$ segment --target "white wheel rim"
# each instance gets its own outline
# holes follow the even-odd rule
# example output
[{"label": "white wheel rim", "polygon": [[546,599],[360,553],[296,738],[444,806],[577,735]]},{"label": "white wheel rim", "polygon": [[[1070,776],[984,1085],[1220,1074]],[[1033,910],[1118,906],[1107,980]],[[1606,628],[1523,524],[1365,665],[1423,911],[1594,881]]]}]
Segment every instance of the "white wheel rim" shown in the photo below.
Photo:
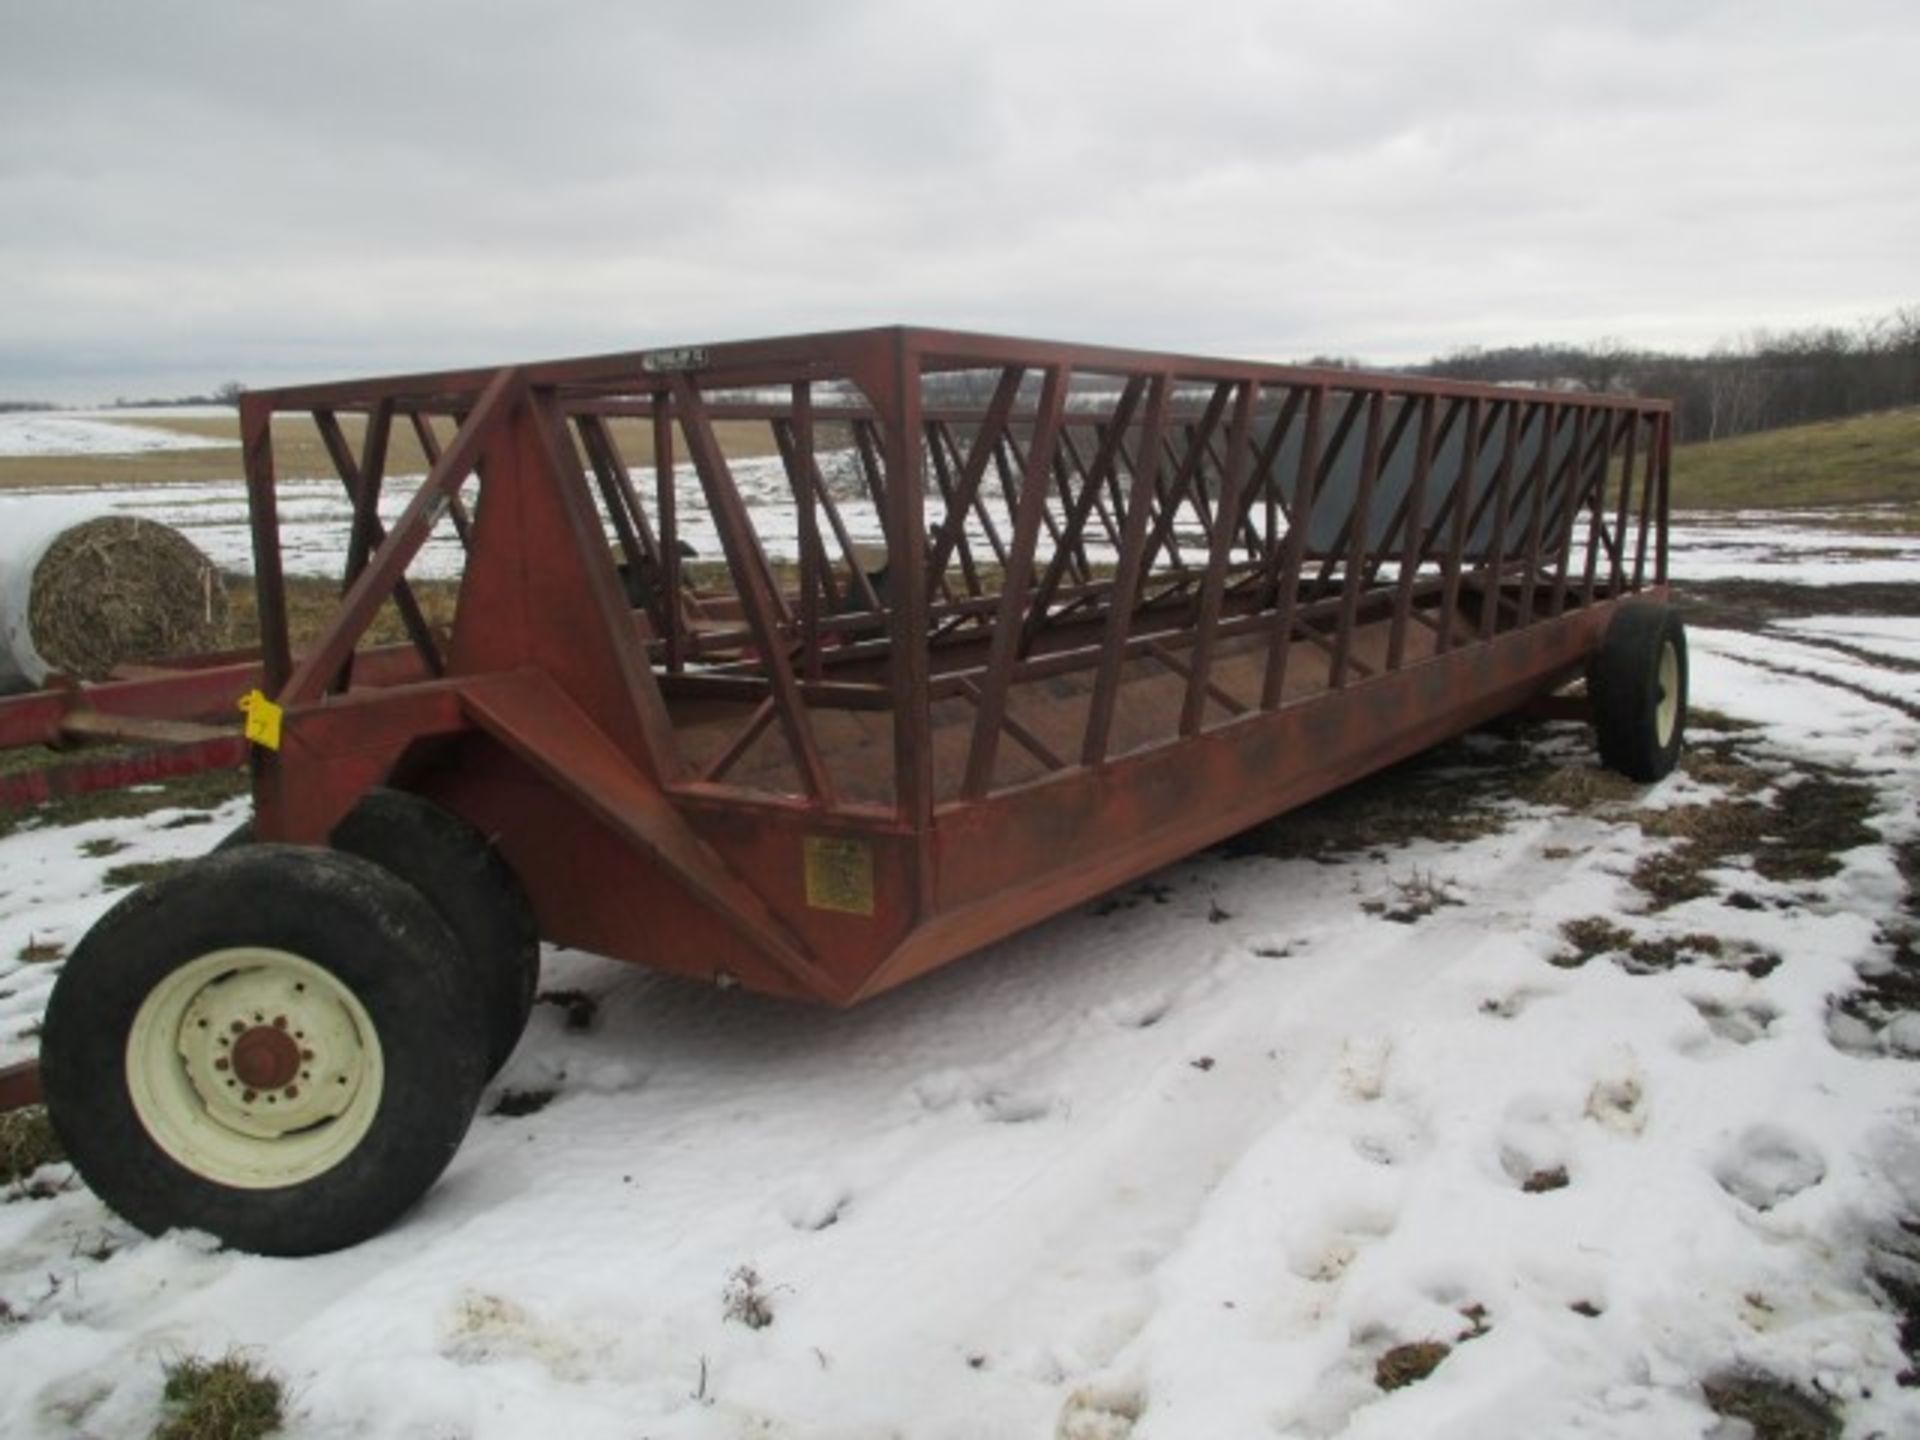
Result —
[{"label": "white wheel rim", "polygon": [[150,992],[133,1020],[124,1065],[132,1103],[149,1136],[175,1161],[201,1177],[235,1188],[262,1189],[296,1185],[322,1174],[344,1160],[368,1133],[379,1105],[384,1077],[382,1050],[370,1017],[355,995],[330,972],[298,955],[272,948],[242,947],[207,953],[174,970]]},{"label": "white wheel rim", "polygon": [[1678,719],[1680,699],[1679,661],[1677,647],[1669,640],[1663,646],[1660,657],[1657,682],[1659,691],[1656,713],[1656,733],[1658,743],[1663,750],[1672,743]]}]

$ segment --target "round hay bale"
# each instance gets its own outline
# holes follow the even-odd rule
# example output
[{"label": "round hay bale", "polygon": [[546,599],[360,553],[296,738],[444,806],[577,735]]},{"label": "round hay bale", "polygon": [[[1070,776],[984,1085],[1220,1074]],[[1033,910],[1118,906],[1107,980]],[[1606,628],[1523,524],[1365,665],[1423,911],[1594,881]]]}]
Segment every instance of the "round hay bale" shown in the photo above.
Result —
[{"label": "round hay bale", "polygon": [[36,517],[34,543],[0,541],[0,589],[4,589],[6,655],[0,655],[0,683],[11,681],[13,688],[38,686],[54,671],[91,681],[107,677],[118,664],[165,660],[221,647],[227,636],[228,605],[222,578],[213,563],[178,531],[157,522],[127,516],[68,514]]}]

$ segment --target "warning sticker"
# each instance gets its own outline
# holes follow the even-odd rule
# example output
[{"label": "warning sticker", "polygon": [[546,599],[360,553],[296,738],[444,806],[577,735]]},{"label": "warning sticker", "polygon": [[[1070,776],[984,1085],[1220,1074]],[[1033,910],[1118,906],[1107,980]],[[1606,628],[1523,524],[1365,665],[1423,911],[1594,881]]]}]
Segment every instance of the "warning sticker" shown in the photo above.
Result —
[{"label": "warning sticker", "polygon": [[874,914],[874,885],[872,850],[867,842],[855,839],[810,836],[803,838],[806,899],[811,908],[868,916]]}]

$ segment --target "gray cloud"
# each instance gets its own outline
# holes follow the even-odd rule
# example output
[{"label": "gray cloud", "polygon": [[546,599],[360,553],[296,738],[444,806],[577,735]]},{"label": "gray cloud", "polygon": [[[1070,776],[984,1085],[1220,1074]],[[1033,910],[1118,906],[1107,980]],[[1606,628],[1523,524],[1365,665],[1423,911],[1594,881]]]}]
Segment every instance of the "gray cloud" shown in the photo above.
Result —
[{"label": "gray cloud", "polygon": [[86,396],[495,360],[898,320],[1285,358],[1328,349],[1392,362],[1462,343],[1562,338],[1702,346],[1752,327],[1857,318],[1920,299],[1920,13],[1907,3],[1709,4],[1133,3],[570,3],[98,4],[8,6],[0,65],[0,394]]}]

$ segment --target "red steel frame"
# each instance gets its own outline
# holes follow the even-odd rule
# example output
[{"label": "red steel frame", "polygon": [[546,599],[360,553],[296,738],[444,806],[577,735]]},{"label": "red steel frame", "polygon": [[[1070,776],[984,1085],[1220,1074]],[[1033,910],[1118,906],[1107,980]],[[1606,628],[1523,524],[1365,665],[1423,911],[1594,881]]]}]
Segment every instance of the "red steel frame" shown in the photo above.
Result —
[{"label": "red steel frame", "polygon": [[[1578,674],[1622,596],[1665,587],[1670,414],[1660,404],[892,327],[264,392],[242,401],[267,689],[286,710],[282,748],[253,754],[260,834],[316,844],[368,786],[390,782],[432,796],[494,835],[526,884],[547,938],[642,963],[842,1005],[860,999],[1556,688]],[[324,635],[296,656],[286,629],[271,438],[273,415],[312,414],[357,505],[341,606]],[[724,420],[768,425],[798,529],[796,562],[774,565],[714,427]],[[468,546],[453,622],[436,632],[409,589],[408,568],[443,519]],[[690,465],[724,556],[724,580],[700,597],[684,583],[676,478]],[[434,463],[389,530],[377,518],[388,440],[397,420],[412,426]],[[405,681],[368,683],[355,647],[388,600],[397,605],[418,663]],[[652,435],[651,475],[637,480],[617,436],[640,423]],[[872,505],[885,553],[854,543],[849,501]],[[366,417],[358,458],[338,425],[343,412]],[[632,602],[616,565],[653,580]]]},{"label": "red steel frame", "polygon": [[[262,838],[317,844],[369,786],[392,783],[433,797],[499,839],[551,941],[773,993],[847,1005],[1558,688],[1578,675],[1622,599],[1666,590],[1670,413],[1666,404],[895,327],[255,392],[240,406],[263,641],[259,657],[0,705],[0,741],[140,730],[212,710],[256,682],[284,708],[281,747],[250,751]],[[297,653],[287,623],[271,432],[275,414],[310,414],[355,505],[338,614]],[[795,520],[796,558],[774,564],[715,426],[766,424]],[[435,627],[419,604],[408,570],[441,523],[466,547],[452,623]],[[389,528],[379,510],[393,425],[409,425],[433,466]],[[680,476],[693,475],[725,566],[683,564]],[[369,647],[368,625],[392,603],[409,637],[401,647]],[[857,544],[858,511],[877,518],[884,546]],[[231,737],[155,731],[225,752]],[[645,468],[626,456],[637,430],[653,442]],[[339,420],[365,418],[358,455]]]}]

